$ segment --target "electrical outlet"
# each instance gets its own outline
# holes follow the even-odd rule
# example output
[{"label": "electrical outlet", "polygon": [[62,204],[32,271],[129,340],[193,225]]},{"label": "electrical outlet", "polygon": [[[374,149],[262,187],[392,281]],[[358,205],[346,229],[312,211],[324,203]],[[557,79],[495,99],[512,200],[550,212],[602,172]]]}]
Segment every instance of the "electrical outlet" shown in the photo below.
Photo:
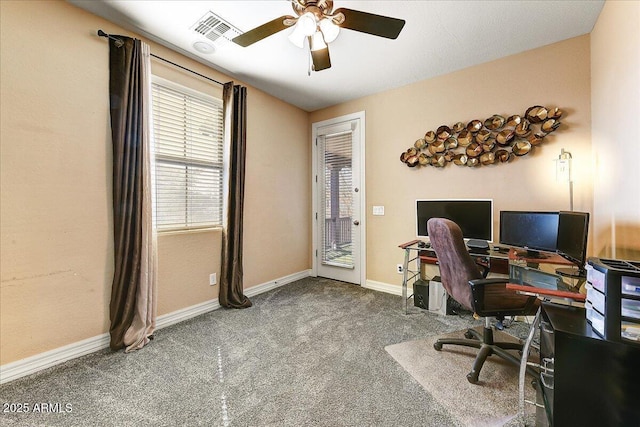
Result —
[{"label": "electrical outlet", "polygon": [[403,266],[402,264],[397,264],[397,273],[399,274],[403,274],[404,271]]},{"label": "electrical outlet", "polygon": [[217,281],[217,278],[216,273],[212,273],[211,275],[210,273],[209,282],[210,286],[216,285]]}]

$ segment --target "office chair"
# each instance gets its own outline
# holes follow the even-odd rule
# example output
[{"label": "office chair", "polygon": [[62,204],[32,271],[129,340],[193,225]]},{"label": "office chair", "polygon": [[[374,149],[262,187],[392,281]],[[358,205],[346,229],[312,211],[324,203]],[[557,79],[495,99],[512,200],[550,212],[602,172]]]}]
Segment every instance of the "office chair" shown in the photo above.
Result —
[{"label": "office chair", "polygon": [[[473,384],[477,383],[480,371],[487,357],[494,354],[518,366],[520,365],[520,358],[507,351],[512,350],[523,351],[523,344],[511,342],[495,342],[489,317],[502,319],[507,316],[535,314],[539,303],[535,297],[521,295],[506,289],[507,278],[486,279],[478,266],[468,253],[460,227],[452,221],[444,218],[431,218],[427,224],[431,245],[437,256],[442,284],[449,295],[464,307],[472,311],[478,316],[486,318],[482,335],[474,329],[469,329],[464,333],[465,339],[448,338],[438,339],[434,344],[434,349],[440,351],[443,345],[460,345],[480,349],[471,370],[467,375],[468,381]],[[528,372],[535,376],[535,371],[529,367]]]}]

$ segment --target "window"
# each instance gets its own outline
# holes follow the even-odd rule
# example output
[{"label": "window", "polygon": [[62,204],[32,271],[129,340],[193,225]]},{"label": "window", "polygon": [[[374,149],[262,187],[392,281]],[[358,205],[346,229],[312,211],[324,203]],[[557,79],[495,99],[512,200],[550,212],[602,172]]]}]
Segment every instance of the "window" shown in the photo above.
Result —
[{"label": "window", "polygon": [[222,226],[223,168],[223,112],[221,100],[158,78],[154,76],[152,85],[154,142],[155,146],[156,218],[158,231],[192,229]]}]

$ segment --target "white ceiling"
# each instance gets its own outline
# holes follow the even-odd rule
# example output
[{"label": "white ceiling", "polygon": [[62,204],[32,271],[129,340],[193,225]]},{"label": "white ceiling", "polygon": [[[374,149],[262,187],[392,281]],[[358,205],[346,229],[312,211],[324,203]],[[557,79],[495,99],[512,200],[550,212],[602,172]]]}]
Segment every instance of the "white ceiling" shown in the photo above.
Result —
[{"label": "white ceiling", "polygon": [[[105,18],[121,26],[189,56],[222,72],[307,111],[311,111],[447,73],[591,32],[605,0],[571,0],[383,1],[362,1],[334,0],[334,8],[347,8],[406,20],[406,24],[396,41],[343,29],[337,39],[329,45],[332,65],[330,69],[309,73],[309,50],[299,49],[289,42],[287,36],[291,29],[287,29],[245,48],[230,42],[216,45],[212,54],[201,54],[193,48],[194,41],[210,41],[194,31],[193,27],[207,12],[212,11],[242,31],[247,31],[279,16],[294,15],[289,0],[261,1],[201,1],[67,0],[73,4]],[[109,34],[112,28],[100,28]]]}]

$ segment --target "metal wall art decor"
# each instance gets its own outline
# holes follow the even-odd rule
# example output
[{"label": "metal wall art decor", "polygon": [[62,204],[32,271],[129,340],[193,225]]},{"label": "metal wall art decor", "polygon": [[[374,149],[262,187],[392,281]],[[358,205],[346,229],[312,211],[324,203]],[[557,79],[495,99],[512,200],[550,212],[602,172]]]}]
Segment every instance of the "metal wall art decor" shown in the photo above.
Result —
[{"label": "metal wall art decor", "polygon": [[434,131],[430,130],[411,147],[401,154],[400,160],[409,167],[426,166],[443,167],[450,163],[462,166],[474,167],[499,163],[507,163],[516,157],[525,156],[544,141],[546,136],[555,131],[561,124],[559,120],[564,112],[558,108],[548,108],[541,106],[533,106],[528,108],[523,116],[513,115],[507,118],[496,114],[484,120],[472,120],[466,124],[458,122],[452,126],[442,125]]}]

